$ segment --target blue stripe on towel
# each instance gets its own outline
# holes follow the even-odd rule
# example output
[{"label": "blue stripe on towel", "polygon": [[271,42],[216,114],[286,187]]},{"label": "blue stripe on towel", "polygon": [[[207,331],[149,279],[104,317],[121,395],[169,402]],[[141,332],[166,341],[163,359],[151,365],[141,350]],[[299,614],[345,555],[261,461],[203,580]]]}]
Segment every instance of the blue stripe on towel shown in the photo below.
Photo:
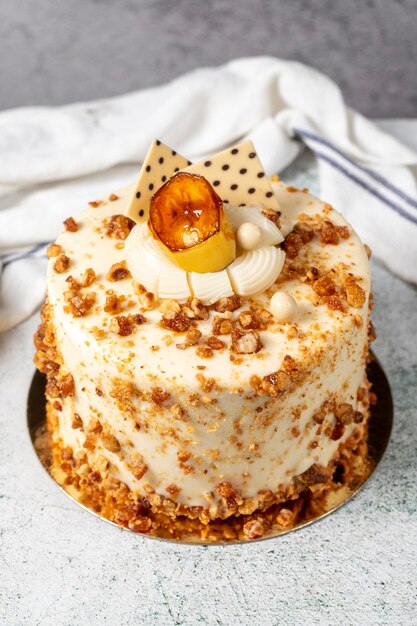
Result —
[{"label": "blue stripe on towel", "polygon": [[37,252],[46,246],[48,246],[50,242],[42,242],[33,247],[26,251],[19,254],[11,255],[11,254],[3,256],[2,264],[4,268],[11,263],[17,261],[33,256]]},{"label": "blue stripe on towel", "polygon": [[330,165],[342,173],[361,187],[379,199],[383,203],[391,208],[403,217],[417,225],[417,217],[406,212],[401,207],[384,196],[379,191],[357,176],[348,170],[339,163],[330,157],[319,151],[315,150],[313,151],[315,156],[320,159],[325,161]]},{"label": "blue stripe on towel", "polygon": [[296,128],[293,128],[295,132],[302,137],[308,138],[329,148],[342,157],[348,162],[384,186],[392,192],[396,194],[403,200],[415,208],[417,208],[417,201],[394,185],[386,178],[374,171],[361,165],[353,160],[345,153],[327,140],[308,131]]}]

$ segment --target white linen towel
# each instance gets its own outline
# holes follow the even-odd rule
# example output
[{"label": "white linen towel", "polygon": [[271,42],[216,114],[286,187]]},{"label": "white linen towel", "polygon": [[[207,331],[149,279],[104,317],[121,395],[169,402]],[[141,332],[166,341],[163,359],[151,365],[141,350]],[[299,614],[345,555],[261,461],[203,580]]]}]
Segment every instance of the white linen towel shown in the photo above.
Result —
[{"label": "white linen towel", "polygon": [[197,160],[247,136],[252,138],[268,173],[279,172],[295,159],[303,143],[313,150],[318,160],[321,197],[343,213],[379,258],[383,259],[390,269],[406,280],[417,282],[417,154],[371,122],[347,107],[337,86],[323,74],[302,64],[268,57],[237,59],[220,67],[195,70],[165,85],[95,102],[73,104],[61,107],[36,107],[0,112],[0,331],[10,328],[30,315],[43,300],[45,287],[45,244],[55,239],[66,217],[77,214],[89,200],[101,197],[133,181],[152,139],[158,137],[192,160]]}]

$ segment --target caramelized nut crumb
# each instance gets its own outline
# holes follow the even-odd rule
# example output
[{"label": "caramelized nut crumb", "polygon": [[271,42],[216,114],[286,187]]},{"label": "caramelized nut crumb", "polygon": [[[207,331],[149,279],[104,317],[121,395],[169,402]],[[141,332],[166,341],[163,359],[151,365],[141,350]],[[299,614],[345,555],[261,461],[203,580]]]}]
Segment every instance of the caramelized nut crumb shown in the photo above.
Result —
[{"label": "caramelized nut crumb", "polygon": [[108,280],[113,282],[118,281],[130,276],[130,272],[127,268],[125,260],[121,262],[112,265],[107,275]]},{"label": "caramelized nut crumb", "polygon": [[73,217],[69,217],[63,222],[65,227],[65,230],[69,232],[76,232],[78,229],[78,225],[77,223]]},{"label": "caramelized nut crumb", "polygon": [[58,256],[54,264],[54,268],[55,272],[59,273],[63,273],[68,270],[70,264],[70,260],[68,256],[61,254],[62,255]]}]

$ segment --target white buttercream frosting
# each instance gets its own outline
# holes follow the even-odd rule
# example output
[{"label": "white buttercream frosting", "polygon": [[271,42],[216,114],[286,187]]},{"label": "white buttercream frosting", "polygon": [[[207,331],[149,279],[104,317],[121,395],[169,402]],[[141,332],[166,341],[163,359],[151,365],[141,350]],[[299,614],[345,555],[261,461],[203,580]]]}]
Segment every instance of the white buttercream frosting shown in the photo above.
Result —
[{"label": "white buttercream frosting", "polygon": [[[77,412],[85,424],[97,417],[118,438],[122,453],[115,454],[98,445],[88,456],[93,465],[105,457],[109,462],[111,475],[124,481],[134,490],[142,493],[145,483],[168,497],[167,486],[175,484],[180,490],[177,500],[189,505],[207,505],[205,494],[214,492],[219,481],[228,480],[246,497],[254,497],[261,488],[274,490],[280,485],[289,485],[292,479],[316,462],[326,465],[342,442],[351,434],[354,424],[347,426],[343,438],[334,442],[311,417],[331,393],[340,401],[357,406],[357,391],[364,377],[368,306],[342,313],[317,302],[310,286],[296,278],[275,283],[272,274],[266,279],[269,266],[264,255],[272,254],[278,269],[283,263],[283,251],[271,245],[246,253],[221,275],[221,287],[211,283],[210,275],[191,275],[181,282],[172,279],[173,268],[139,226],[134,227],[124,246],[104,234],[103,219],[125,211],[131,188],[118,192],[119,199],[86,211],[77,218],[79,229],[76,233],[65,232],[56,240],[70,260],[69,272],[58,274],[53,269],[54,259],[50,259],[48,271],[48,295],[59,348],[66,368],[74,376],[76,395],[64,400],[56,436],[76,451],[83,450],[84,433],[71,427],[73,410]],[[150,291],[163,290],[164,297],[188,298],[187,289],[212,299],[232,282],[237,290],[255,280],[244,263],[250,254],[262,270],[262,279],[270,291],[251,298],[244,307],[267,308],[274,291],[290,294],[297,303],[296,332],[289,336],[286,326],[275,321],[260,333],[263,345],[261,353],[244,355],[243,361],[231,360],[229,349],[214,353],[214,358],[204,359],[194,349],[180,350],[175,345],[183,340],[160,326],[161,314],[157,309],[144,312],[147,321],[126,338],[109,331],[111,316],[103,311],[108,290],[124,298],[125,313],[140,311],[134,283],[130,278],[111,283],[106,277],[110,266],[126,259],[137,281],[143,283],[146,277]],[[322,246],[317,238],[307,245],[308,258],[326,269],[342,267],[357,276],[365,293],[369,294],[369,267],[365,248],[352,230],[349,238],[341,240],[337,246]],[[253,377],[263,377],[280,368],[287,354],[307,369],[305,377],[291,392],[281,397],[258,396],[249,383]],[[286,224],[294,225],[300,214],[311,215],[324,214],[338,226],[347,224],[340,215],[306,193],[289,193],[284,184],[273,184]],[[89,290],[96,292],[96,304],[86,317],[73,317],[68,311],[64,293],[69,288],[66,279],[70,273],[77,279],[91,266],[98,277]],[[112,391],[118,379],[148,394],[157,386],[170,393],[169,400],[159,407],[139,396],[133,399],[141,426],[138,430],[134,419],[119,407]],[[149,470],[141,480],[136,479],[128,467],[134,453],[141,454]],[[177,453],[185,449],[190,452],[193,471],[185,475],[178,462]],[[209,318],[197,325],[204,338],[211,336],[215,311],[210,311]],[[216,379],[217,388],[203,390],[201,377]],[[185,407],[182,420],[175,417],[175,406]],[[198,394],[198,402],[190,403],[190,394]],[[332,424],[335,417],[328,415],[326,423]]]}]

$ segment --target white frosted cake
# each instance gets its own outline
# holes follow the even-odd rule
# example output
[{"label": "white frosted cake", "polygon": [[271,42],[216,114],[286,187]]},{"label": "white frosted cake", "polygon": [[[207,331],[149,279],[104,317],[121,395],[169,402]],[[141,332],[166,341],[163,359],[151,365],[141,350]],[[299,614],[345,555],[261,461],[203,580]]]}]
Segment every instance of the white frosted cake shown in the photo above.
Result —
[{"label": "white frosted cake", "polygon": [[136,185],[92,203],[82,214],[65,221],[65,230],[49,249],[47,299],[36,339],[36,366],[47,375],[47,424],[52,437],[54,464],[63,481],[85,495],[104,516],[135,531],[172,536],[191,525],[206,538],[215,524],[219,535],[248,538],[261,537],[272,520],[284,526],[292,523],[304,497],[320,498],[364,462],[370,387],[365,372],[369,340],[370,280],[367,250],[339,212],[307,193],[266,177],[249,141],[193,166],[161,143],[154,142]]}]

